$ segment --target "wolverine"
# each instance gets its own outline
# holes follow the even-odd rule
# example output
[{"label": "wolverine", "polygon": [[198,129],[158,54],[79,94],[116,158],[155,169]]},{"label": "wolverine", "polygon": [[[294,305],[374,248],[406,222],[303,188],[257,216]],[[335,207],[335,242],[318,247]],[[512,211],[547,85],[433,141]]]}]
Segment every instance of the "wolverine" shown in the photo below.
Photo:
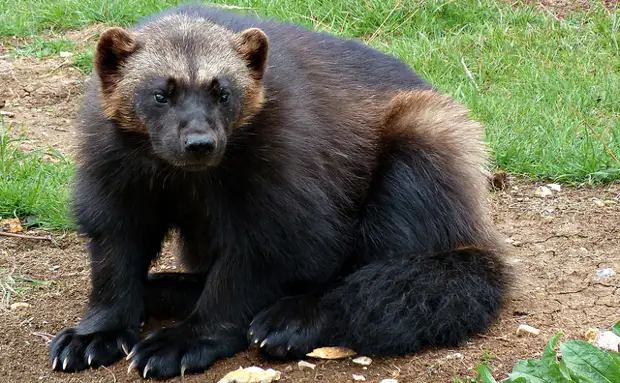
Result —
[{"label": "wolverine", "polygon": [[[285,360],[299,358],[320,346],[343,346],[365,355],[396,355],[416,352],[426,347],[455,346],[488,329],[498,316],[506,295],[509,278],[501,240],[486,208],[486,153],[481,125],[470,118],[467,109],[439,92],[402,61],[357,41],[314,31],[293,24],[201,5],[183,5],[148,17],[131,28],[112,27],[100,35],[94,56],[94,72],[85,94],[79,122],[81,136],[72,207],[80,231],[88,240],[92,286],[87,308],[79,324],[59,331],[50,345],[52,369],[68,372],[109,365],[125,357],[143,378],[165,378],[203,371],[215,362],[254,346],[266,358]],[[182,272],[149,273],[150,266],[161,253],[162,244],[172,231],[177,234]],[[177,325],[152,332],[141,340],[141,323],[148,318],[177,319]]]}]

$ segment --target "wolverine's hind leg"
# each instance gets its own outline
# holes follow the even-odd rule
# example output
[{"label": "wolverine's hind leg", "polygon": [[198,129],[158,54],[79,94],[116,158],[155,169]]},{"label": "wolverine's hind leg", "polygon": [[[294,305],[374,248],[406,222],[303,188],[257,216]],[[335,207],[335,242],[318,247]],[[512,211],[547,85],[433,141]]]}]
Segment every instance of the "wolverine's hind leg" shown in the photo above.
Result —
[{"label": "wolverine's hind leg", "polygon": [[[385,120],[383,150],[364,205],[361,210],[356,246],[357,266],[340,282],[316,299],[303,298],[304,307],[291,298],[283,299],[256,317],[250,331],[254,338],[264,343],[263,351],[279,358],[295,357],[314,346],[341,345],[367,354],[392,354],[412,352],[431,345],[456,345],[476,333],[484,331],[497,317],[504,294],[506,274],[500,258],[501,246],[488,220],[484,206],[486,185],[483,171],[484,153],[480,140],[480,127],[468,120],[464,112],[445,98],[432,91],[404,93],[392,101]],[[292,344],[293,352],[286,352]]]}]

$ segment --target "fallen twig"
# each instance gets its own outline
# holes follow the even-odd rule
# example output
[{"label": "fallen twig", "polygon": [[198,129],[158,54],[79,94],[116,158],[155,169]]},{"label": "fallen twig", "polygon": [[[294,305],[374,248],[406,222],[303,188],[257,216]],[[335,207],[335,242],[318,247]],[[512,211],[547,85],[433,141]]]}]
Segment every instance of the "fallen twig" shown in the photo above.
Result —
[{"label": "fallen twig", "polygon": [[114,383],[118,382],[117,381],[115,374],[108,368],[105,366],[101,366],[104,370],[108,371],[112,376],[113,380]]},{"label": "fallen twig", "polygon": [[54,337],[54,335],[48,333],[42,332],[31,332],[31,336],[32,335],[42,338],[46,343],[49,343]]},{"label": "fallen twig", "polygon": [[46,240],[51,242],[54,243],[56,242],[52,236],[51,235],[43,236],[36,236],[20,234],[10,233],[2,231],[0,231],[0,236],[4,236],[20,238],[25,239],[42,240]]}]

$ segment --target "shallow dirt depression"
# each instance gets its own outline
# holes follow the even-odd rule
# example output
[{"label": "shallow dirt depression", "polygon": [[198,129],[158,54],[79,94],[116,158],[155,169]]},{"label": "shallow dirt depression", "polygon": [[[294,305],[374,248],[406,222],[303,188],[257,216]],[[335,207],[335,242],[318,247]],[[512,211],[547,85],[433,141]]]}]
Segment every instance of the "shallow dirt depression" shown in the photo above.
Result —
[{"label": "shallow dirt depression", "polygon": [[[401,382],[452,382],[455,377],[475,376],[473,369],[483,360],[488,360],[496,378],[503,378],[519,359],[538,357],[549,338],[559,330],[565,333],[564,339],[581,339],[589,327],[607,328],[620,319],[620,200],[620,184],[593,189],[573,189],[564,187],[545,198],[536,196],[537,184],[512,178],[507,190],[488,193],[493,219],[512,247],[508,260],[516,274],[516,283],[500,319],[488,332],[455,349],[432,349],[413,355],[388,358],[374,358],[372,364],[366,368],[351,362],[351,358],[337,361],[310,361],[317,364],[315,370],[298,370],[297,361],[286,363],[263,362],[254,350],[245,351],[230,359],[221,361],[204,373],[169,380],[173,382],[215,382],[232,370],[253,365],[282,371],[281,382],[353,382],[352,374],[364,375],[367,383],[393,377]],[[4,308],[0,311],[0,382],[142,382],[136,371],[127,374],[128,362],[123,360],[109,367],[70,374],[52,372],[48,354],[48,343],[51,336],[64,327],[75,325],[79,320],[89,293],[89,269],[84,241],[71,233],[55,244],[45,241],[0,237],[0,268],[18,276],[26,276],[46,283],[12,296],[12,302],[27,302],[30,307],[16,310]],[[27,133],[33,145],[49,145],[68,156],[74,153],[75,133],[74,120],[84,79],[80,72],[70,69],[62,59],[36,60],[0,58],[0,103],[4,102],[3,110],[16,114],[10,119],[20,127],[14,134]],[[174,246],[167,246],[162,259],[153,267],[155,271],[175,269]],[[522,323],[541,329],[540,336],[517,337],[516,329]],[[617,274],[606,278],[597,278],[596,271],[611,267]],[[151,329],[158,324],[147,324]]]}]

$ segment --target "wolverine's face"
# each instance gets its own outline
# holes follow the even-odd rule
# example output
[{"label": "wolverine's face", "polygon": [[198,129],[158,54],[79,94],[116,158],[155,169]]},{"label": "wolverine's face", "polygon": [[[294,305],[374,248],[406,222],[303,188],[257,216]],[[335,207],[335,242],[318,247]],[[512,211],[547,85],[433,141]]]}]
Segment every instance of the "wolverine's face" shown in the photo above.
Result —
[{"label": "wolverine's face", "polygon": [[268,45],[267,36],[261,31],[254,28],[235,34],[204,20],[177,15],[151,24],[137,32],[129,32],[119,28],[112,28],[102,34],[95,55],[95,65],[101,84],[103,109],[107,117],[116,121],[120,128],[139,132],[148,136],[155,154],[169,163],[188,171],[201,170],[219,164],[224,155],[228,138],[236,128],[248,121],[260,108],[263,100],[262,80],[266,64]]},{"label": "wolverine's face", "polygon": [[188,170],[198,170],[218,164],[224,155],[228,136],[233,132],[234,124],[238,119],[242,107],[243,91],[235,84],[234,80],[221,76],[205,82],[192,84],[170,77],[154,77],[137,88],[134,108],[139,119],[144,121],[155,153],[170,163]]}]

